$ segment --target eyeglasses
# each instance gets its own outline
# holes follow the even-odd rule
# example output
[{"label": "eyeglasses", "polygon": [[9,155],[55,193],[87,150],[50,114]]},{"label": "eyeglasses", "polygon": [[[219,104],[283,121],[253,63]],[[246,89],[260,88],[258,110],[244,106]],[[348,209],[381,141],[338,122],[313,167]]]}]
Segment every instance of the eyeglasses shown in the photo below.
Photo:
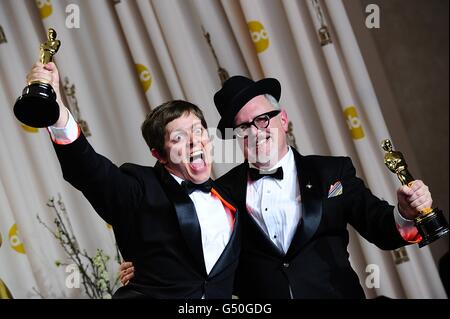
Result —
[{"label": "eyeglasses", "polygon": [[258,129],[264,129],[268,127],[270,123],[270,119],[278,115],[281,111],[279,110],[274,110],[276,111],[272,111],[265,113],[264,113],[256,117],[250,122],[241,124],[233,129],[236,136],[240,138],[243,138],[247,136],[252,125],[256,127]]}]

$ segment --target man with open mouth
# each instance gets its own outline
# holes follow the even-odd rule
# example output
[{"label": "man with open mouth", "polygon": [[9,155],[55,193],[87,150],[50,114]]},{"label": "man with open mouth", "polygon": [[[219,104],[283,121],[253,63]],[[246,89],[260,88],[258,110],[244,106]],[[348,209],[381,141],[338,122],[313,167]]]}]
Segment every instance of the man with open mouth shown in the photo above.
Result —
[{"label": "man with open mouth", "polygon": [[142,134],[157,162],[154,168],[127,163],[118,167],[105,157],[96,153],[83,134],[69,111],[61,100],[58,71],[54,63],[44,64],[37,62],[28,75],[28,81],[41,80],[51,83],[57,94],[57,100],[60,107],[60,116],[56,123],[48,129],[65,178],[69,183],[82,192],[100,216],[108,223],[112,225],[120,251],[125,260],[131,261],[135,265],[133,280],[114,294],[115,298],[231,298],[236,268],[240,251],[240,225],[238,212],[228,197],[211,179],[211,145],[206,122],[201,111],[196,105],[180,100],[166,102],[150,112],[142,125]]}]

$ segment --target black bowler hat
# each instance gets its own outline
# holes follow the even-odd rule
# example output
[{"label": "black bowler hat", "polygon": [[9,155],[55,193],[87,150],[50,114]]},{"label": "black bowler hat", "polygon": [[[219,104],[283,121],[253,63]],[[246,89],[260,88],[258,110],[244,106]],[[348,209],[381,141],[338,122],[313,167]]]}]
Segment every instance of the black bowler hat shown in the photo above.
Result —
[{"label": "black bowler hat", "polygon": [[222,88],[214,95],[214,102],[221,117],[217,128],[220,133],[222,139],[230,138],[233,136],[225,136],[225,128],[233,128],[233,122],[236,115],[246,103],[256,96],[267,94],[271,94],[278,102],[281,95],[281,86],[278,80],[271,78],[266,78],[256,82],[244,76],[234,76],[225,81]]}]

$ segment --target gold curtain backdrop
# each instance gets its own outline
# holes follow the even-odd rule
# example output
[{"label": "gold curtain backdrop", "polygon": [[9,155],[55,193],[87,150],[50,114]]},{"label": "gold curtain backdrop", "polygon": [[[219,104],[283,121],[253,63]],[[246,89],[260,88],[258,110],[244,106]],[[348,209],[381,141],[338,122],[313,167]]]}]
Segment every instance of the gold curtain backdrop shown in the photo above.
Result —
[{"label": "gold curtain backdrop", "polygon": [[[289,141],[303,154],[342,155],[351,157],[357,170],[374,194],[395,204],[399,181],[384,166],[380,140],[391,138],[396,147],[406,153],[412,172],[426,183],[429,176],[423,175],[415,153],[415,141],[399,116],[400,112],[386,77],[373,71],[383,69],[383,46],[368,52],[367,47],[374,46],[371,32],[380,32],[367,27],[365,20],[370,13],[362,0],[132,0],[1,0],[0,8],[0,298],[91,298],[82,287],[73,288],[67,280],[71,273],[66,251],[43,224],[55,230],[54,219],[63,216],[81,251],[92,257],[100,250],[110,257],[105,263],[111,284],[115,279],[118,269],[116,245],[111,227],[100,218],[83,196],[64,181],[46,129],[28,128],[14,118],[12,106],[26,84],[25,77],[33,63],[38,60],[40,43],[45,42],[49,27],[56,29],[61,46],[54,59],[59,69],[64,98],[96,151],[118,164],[129,162],[147,165],[155,163],[140,133],[140,126],[149,110],[170,99],[185,99],[200,106],[210,127],[214,128],[220,119],[213,102],[213,96],[227,76],[244,75],[257,80],[267,76],[280,79],[282,89],[281,106],[287,110],[290,122]],[[394,298],[447,298],[437,269],[439,257],[448,250],[448,240],[420,249],[413,245],[393,252],[382,251],[361,237],[350,227],[350,259],[368,298],[383,296]],[[217,178],[242,161],[243,157],[235,143],[214,138],[215,156],[213,175]],[[436,183],[429,186],[439,199],[448,188]],[[374,265],[380,272],[378,285],[368,282]],[[396,13],[383,10],[383,0],[378,0],[381,16]],[[320,28],[328,30],[329,38],[318,37]],[[391,98],[389,107],[383,106],[386,96]],[[436,5],[440,0],[433,0],[429,6]],[[448,138],[436,143],[448,143]]]}]

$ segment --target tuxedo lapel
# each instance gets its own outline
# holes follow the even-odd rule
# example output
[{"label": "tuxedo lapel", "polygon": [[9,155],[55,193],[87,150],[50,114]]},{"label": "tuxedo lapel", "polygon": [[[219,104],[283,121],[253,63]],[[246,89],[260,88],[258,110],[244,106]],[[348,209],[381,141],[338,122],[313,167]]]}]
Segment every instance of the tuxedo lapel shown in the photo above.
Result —
[{"label": "tuxedo lapel", "polygon": [[315,171],[315,168],[309,160],[302,156],[293,148],[292,148],[294,155],[299,180],[302,208],[302,218],[298,225],[292,241],[287,253],[287,257],[294,255],[310,240],[317,230],[322,217],[322,199],[321,201],[322,186],[320,182],[319,177]]},{"label": "tuxedo lapel", "polygon": [[159,174],[163,189],[164,189],[169,200],[173,205],[176,213],[182,234],[195,260],[198,264],[202,272],[206,275],[206,271],[202,246],[201,234],[201,230],[194,204],[184,190],[177,182],[165,169],[161,164],[157,163],[154,168]]},{"label": "tuxedo lapel", "polygon": [[239,171],[237,175],[236,173],[236,180],[234,185],[229,185],[234,187],[233,188],[228,190],[234,195],[235,199],[236,197],[236,202],[237,202],[241,211],[246,213],[246,202],[247,184],[248,168],[248,164],[246,160],[245,163],[244,163],[239,166]]}]

